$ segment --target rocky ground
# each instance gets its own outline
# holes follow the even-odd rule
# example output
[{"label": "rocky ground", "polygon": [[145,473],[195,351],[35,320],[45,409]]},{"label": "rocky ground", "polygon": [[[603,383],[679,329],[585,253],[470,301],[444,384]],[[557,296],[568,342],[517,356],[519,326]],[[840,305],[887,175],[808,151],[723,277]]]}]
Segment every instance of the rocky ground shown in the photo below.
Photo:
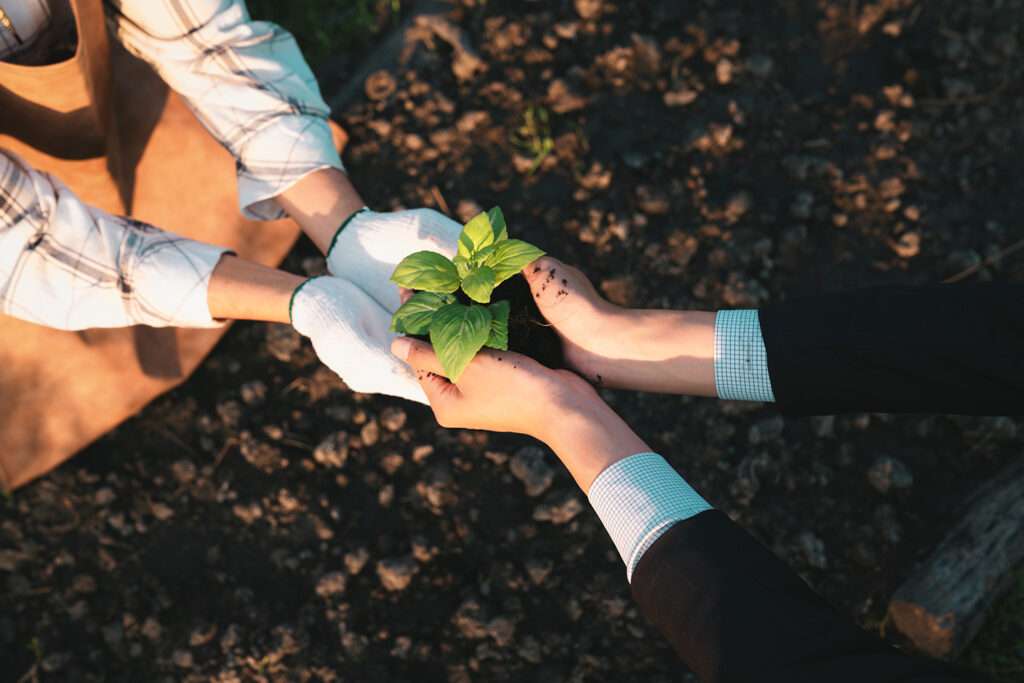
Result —
[{"label": "rocky ground", "polygon": [[[1024,142],[1024,3],[1020,0],[822,0],[564,1],[461,0],[448,23],[418,23],[405,67],[373,75],[359,100],[336,113],[352,137],[345,159],[365,197],[377,209],[429,205],[462,218],[499,203],[514,233],[587,270],[610,299],[628,305],[706,309],[755,306],[813,291],[884,282],[926,283],[968,272],[967,280],[1024,280],[1024,260],[1010,249],[1023,238],[1020,147]],[[350,393],[289,327],[239,323],[194,377],[55,472],[0,502],[0,679],[14,681],[680,681],[678,663],[631,604],[621,563],[596,518],[552,454],[523,438],[440,430],[425,407]],[[880,630],[889,594],[940,537],[966,492],[1019,455],[1019,421],[875,414],[784,420],[772,407],[608,392],[612,404],[704,494],[778,553],[822,594],[869,629]],[[1004,680],[1024,680],[1024,598],[1016,597],[968,658]],[[293,271],[318,272],[323,261],[307,241],[285,263]]]}]

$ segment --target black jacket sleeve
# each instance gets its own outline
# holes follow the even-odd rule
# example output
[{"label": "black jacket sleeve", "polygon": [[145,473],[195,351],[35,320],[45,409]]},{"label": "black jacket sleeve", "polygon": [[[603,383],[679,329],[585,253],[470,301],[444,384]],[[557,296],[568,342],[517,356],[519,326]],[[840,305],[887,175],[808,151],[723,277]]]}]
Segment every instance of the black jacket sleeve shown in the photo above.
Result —
[{"label": "black jacket sleeve", "polygon": [[850,411],[957,413],[979,415],[1024,415],[1024,285],[980,284],[874,288],[805,298],[765,308],[759,314],[773,390],[782,411],[791,414],[827,414]]},{"label": "black jacket sleeve", "polygon": [[633,574],[632,592],[645,616],[668,639],[686,664],[706,683],[784,682],[789,683],[947,683],[985,679],[946,663],[907,656],[838,614],[777,558],[720,512],[711,510],[676,524],[646,551]]}]

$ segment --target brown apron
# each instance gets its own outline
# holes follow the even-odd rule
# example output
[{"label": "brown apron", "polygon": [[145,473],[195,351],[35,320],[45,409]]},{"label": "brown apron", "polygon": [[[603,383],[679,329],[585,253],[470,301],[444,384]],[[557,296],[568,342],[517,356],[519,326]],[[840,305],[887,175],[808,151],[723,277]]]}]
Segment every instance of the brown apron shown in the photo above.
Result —
[{"label": "brown apron", "polygon": [[[209,135],[176,94],[168,90],[152,69],[108,39],[101,0],[71,0],[79,40],[74,56],[63,62],[35,68],[0,62],[0,147],[14,152],[35,168],[51,173],[68,185],[83,201],[113,213],[128,215],[182,235],[229,248],[245,258],[273,266],[281,262],[299,234],[293,221],[253,222],[242,217],[237,204],[234,159]],[[0,488],[12,489],[50,470],[156,398],[188,377],[226,330],[204,330],[138,327],[70,332],[54,330],[0,315]],[[344,132],[332,124],[339,149],[345,142]]]}]

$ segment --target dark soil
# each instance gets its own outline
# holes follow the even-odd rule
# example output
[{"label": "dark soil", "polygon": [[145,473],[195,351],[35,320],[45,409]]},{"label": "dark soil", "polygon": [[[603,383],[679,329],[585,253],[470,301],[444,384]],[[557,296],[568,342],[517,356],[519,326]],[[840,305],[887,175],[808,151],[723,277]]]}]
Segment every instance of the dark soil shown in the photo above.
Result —
[{"label": "dark soil", "polygon": [[[1024,252],[1008,250],[1024,238],[1020,148],[1024,145],[1024,2],[943,0],[693,0],[535,2],[462,0],[451,15],[480,60],[457,60],[450,45],[420,31],[403,66],[377,76],[366,98],[336,113],[352,138],[345,163],[368,203],[378,209],[430,206],[465,221],[487,206],[501,205],[515,234],[589,273],[602,293],[621,305],[687,309],[753,307],[815,291],[879,282],[935,283],[977,265],[968,281],[1024,282]],[[428,407],[354,393],[318,363],[308,343],[284,325],[237,324],[193,377],[47,477],[0,501],[0,680],[125,681],[633,682],[687,681],[674,655],[634,609],[621,561],[585,498],[553,456],[524,437],[440,429]],[[880,634],[888,597],[956,518],[958,504],[973,487],[1021,456],[1019,419],[863,414],[807,419],[782,418],[772,406],[604,391],[611,405],[707,498],[761,540],[844,614]],[[972,661],[1006,680],[1024,681],[1024,614],[1007,612]],[[294,272],[319,273],[324,260],[304,241],[284,264]]]},{"label": "dark soil", "polygon": [[565,363],[561,338],[545,320],[536,304],[528,284],[523,276],[517,275],[502,283],[492,293],[492,301],[508,300],[510,304],[509,333],[509,350],[526,355],[551,368],[559,369],[565,367]]}]

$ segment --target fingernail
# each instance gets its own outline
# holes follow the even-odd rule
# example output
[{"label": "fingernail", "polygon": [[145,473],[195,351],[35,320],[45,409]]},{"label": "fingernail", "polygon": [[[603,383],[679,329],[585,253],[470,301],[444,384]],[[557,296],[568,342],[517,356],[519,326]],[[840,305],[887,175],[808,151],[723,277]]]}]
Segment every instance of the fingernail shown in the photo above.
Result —
[{"label": "fingernail", "polygon": [[391,343],[391,352],[397,357],[404,361],[407,361],[412,345],[412,341],[405,337],[398,337]]}]

